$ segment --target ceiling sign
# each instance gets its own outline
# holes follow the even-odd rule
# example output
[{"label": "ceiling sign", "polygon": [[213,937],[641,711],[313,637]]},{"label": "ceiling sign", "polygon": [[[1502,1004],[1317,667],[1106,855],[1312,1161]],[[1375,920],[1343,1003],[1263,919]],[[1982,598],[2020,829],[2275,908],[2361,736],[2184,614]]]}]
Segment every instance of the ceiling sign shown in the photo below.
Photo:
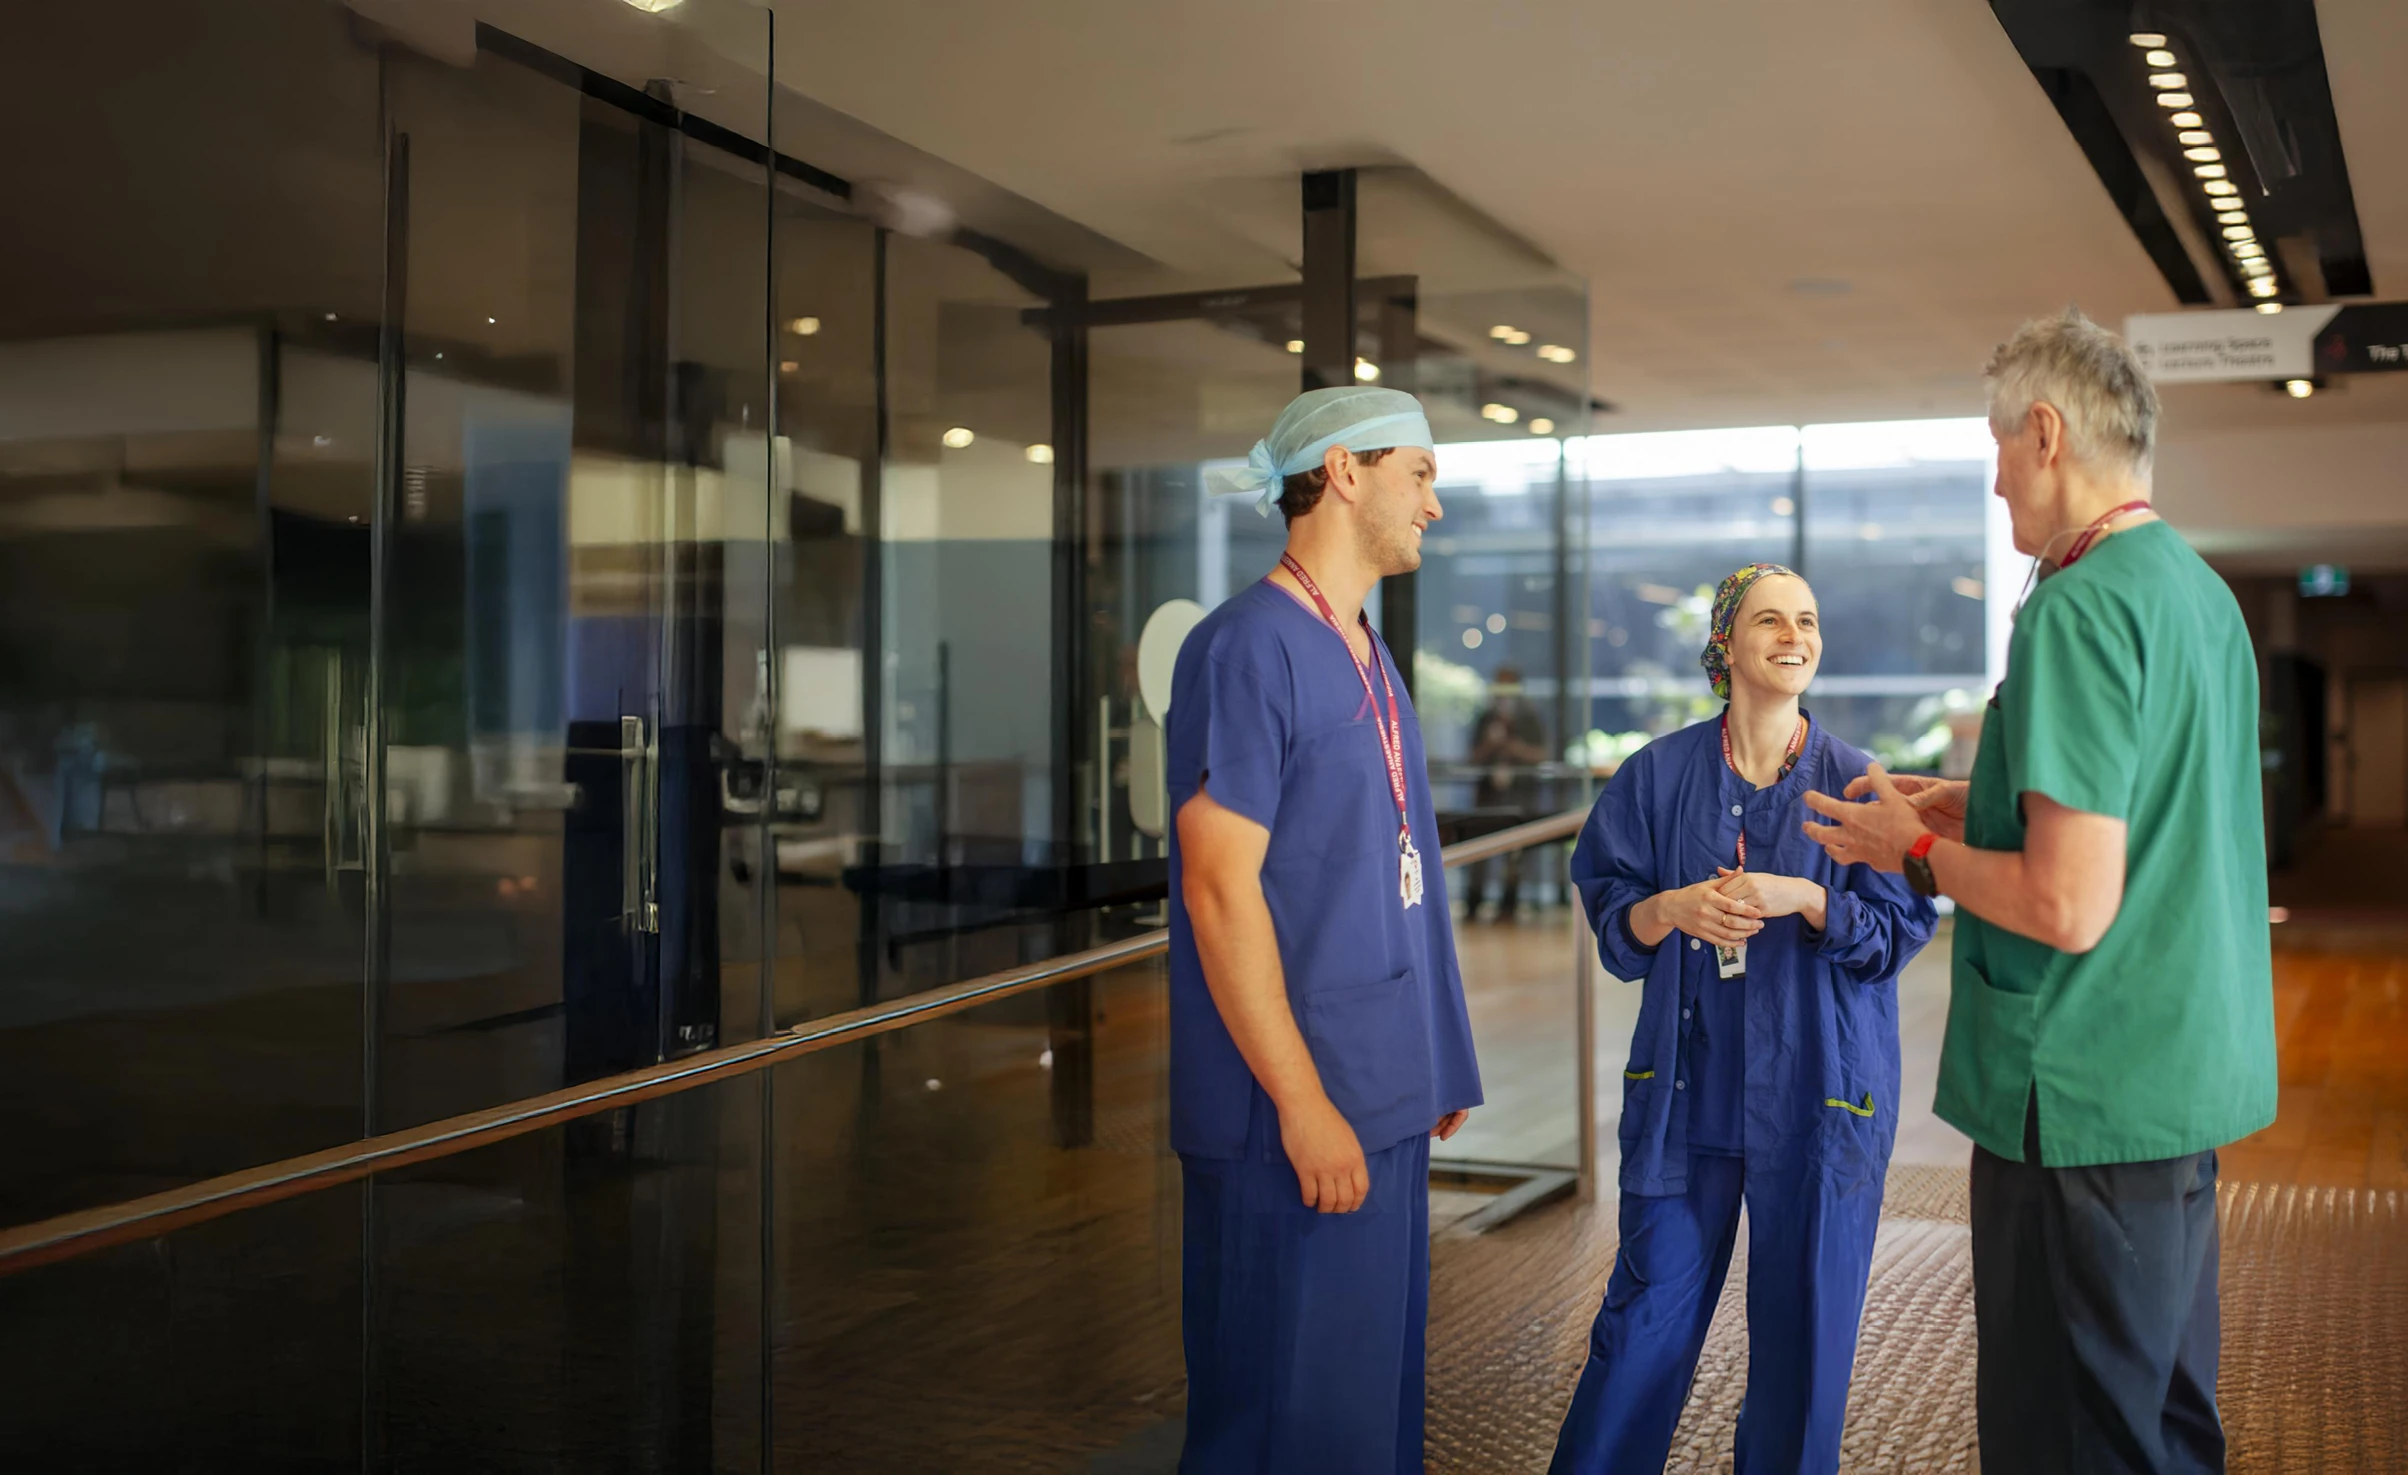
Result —
[{"label": "ceiling sign", "polygon": [[2126,319],[2125,335],[2153,380],[2160,383],[2307,378],[2324,374],[2408,371],[2408,303],[2295,306],[2273,315],[2246,309],[2132,316]]}]

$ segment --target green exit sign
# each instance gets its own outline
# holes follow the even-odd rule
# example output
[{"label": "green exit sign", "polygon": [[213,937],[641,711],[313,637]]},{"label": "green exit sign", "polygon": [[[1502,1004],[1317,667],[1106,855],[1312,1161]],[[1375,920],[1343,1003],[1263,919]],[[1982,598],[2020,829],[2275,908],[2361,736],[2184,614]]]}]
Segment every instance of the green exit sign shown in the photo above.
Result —
[{"label": "green exit sign", "polygon": [[2348,594],[2350,585],[2349,572],[2345,565],[2319,564],[2302,568],[2299,574],[2299,592],[2302,597],[2336,597]]}]

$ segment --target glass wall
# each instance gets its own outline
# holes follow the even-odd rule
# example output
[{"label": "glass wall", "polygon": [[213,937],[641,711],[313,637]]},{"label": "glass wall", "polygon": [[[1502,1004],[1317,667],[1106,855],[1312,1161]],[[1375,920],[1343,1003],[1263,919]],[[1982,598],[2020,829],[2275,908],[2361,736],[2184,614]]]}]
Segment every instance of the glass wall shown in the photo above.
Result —
[{"label": "glass wall", "polygon": [[1698,665],[1715,585],[1733,569],[1758,560],[1795,566],[1813,584],[1824,615],[1825,655],[1807,704],[1836,734],[1898,768],[1959,771],[1969,768],[1972,719],[1998,674],[1991,586],[1999,569],[2021,573],[2011,554],[2002,559],[1990,487],[1995,449],[1979,419],[1593,436],[1571,452],[1586,468],[1590,496],[1592,676],[1595,720],[1581,757],[1608,767],[1651,738],[1719,711]]}]

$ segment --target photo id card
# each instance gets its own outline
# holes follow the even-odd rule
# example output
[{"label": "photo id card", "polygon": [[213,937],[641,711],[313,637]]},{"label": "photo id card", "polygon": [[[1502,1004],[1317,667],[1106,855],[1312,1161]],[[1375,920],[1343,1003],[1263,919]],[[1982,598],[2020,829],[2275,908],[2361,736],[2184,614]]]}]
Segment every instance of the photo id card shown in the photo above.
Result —
[{"label": "photo id card", "polygon": [[1719,977],[1723,979],[1743,977],[1746,972],[1746,943],[1734,945],[1715,945]]},{"label": "photo id card", "polygon": [[1408,836],[1402,842],[1400,849],[1400,894],[1404,908],[1409,909],[1422,904],[1424,897],[1424,881],[1421,857]]}]

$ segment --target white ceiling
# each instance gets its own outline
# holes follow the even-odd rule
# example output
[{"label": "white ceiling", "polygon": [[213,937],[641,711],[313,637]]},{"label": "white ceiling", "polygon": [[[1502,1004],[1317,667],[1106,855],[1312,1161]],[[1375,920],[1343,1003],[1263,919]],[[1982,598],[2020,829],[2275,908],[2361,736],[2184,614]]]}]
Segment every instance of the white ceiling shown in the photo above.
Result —
[{"label": "white ceiling", "polygon": [[[778,82],[1137,250],[1185,281],[1231,284],[1279,276],[1296,257],[1295,173],[1309,167],[1409,163],[1591,284],[1593,390],[1622,408],[1611,429],[1975,413],[1986,353],[2022,318],[2076,302],[2104,321],[2177,306],[2007,38],[1980,0],[1863,0],[1812,7],[1782,0],[1666,5],[1657,0],[1524,0],[1475,6],[1431,0],[1027,0],[1015,6],[902,0],[817,0],[778,8]],[[2379,293],[2408,279],[2408,106],[2395,82],[2408,51],[2408,9],[2391,0],[2322,0],[2327,53]],[[2280,413],[2237,388],[2234,404]]]}]

